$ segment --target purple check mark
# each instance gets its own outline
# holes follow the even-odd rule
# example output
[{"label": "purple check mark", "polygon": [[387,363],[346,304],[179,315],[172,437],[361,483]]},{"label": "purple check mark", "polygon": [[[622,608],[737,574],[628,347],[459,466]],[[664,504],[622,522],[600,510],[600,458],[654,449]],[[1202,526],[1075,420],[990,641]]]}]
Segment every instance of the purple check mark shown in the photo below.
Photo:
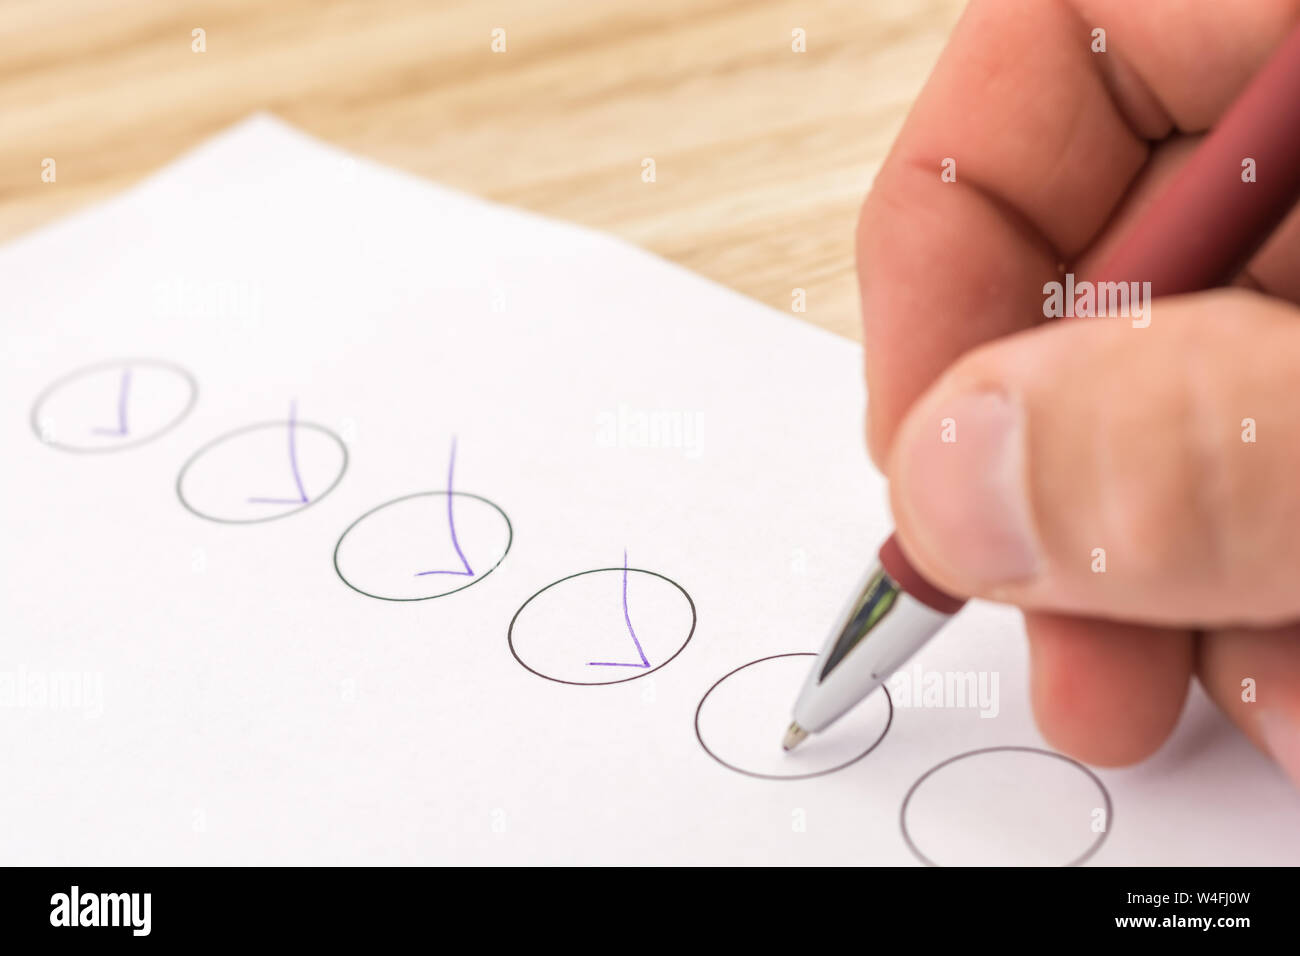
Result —
[{"label": "purple check mark", "polygon": [[298,498],[251,497],[247,499],[250,503],[281,504],[293,504],[298,505],[310,503],[306,493],[300,473],[296,453],[296,400],[290,402],[290,410],[288,423],[289,456],[292,472],[298,493]]},{"label": "purple check mark", "polygon": [[628,576],[627,553],[625,548],[623,565],[622,586],[622,601],[625,621],[627,628],[640,659],[640,663],[608,662],[589,662],[588,666],[626,667],[640,669],[647,669],[651,666],[634,631],[630,617],[628,607],[627,588]]},{"label": "purple check mark", "polygon": [[453,504],[454,500],[453,487],[454,470],[456,453],[456,437],[452,441],[446,493],[447,509],[447,521],[453,547],[461,563],[463,570],[436,570],[417,572],[415,576],[443,575],[473,577],[475,573],[472,569],[464,554],[458,541],[454,518]]},{"label": "purple check mark", "polygon": [[128,434],[127,406],[131,380],[131,371],[130,367],[125,367],[122,371],[119,389],[118,402],[118,425],[116,429],[96,428],[91,431],[96,434],[124,437]]}]

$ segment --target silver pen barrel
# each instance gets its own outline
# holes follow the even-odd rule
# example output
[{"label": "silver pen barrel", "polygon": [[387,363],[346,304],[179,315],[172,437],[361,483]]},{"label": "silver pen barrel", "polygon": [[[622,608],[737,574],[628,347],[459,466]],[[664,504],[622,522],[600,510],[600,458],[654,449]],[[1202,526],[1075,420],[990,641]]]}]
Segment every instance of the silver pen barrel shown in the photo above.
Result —
[{"label": "silver pen barrel", "polygon": [[933,609],[904,592],[879,563],[868,575],[839,618],[818,656],[794,706],[794,720],[783,744],[788,751],[810,733],[821,732],[871,693],[931,638],[952,615]]}]

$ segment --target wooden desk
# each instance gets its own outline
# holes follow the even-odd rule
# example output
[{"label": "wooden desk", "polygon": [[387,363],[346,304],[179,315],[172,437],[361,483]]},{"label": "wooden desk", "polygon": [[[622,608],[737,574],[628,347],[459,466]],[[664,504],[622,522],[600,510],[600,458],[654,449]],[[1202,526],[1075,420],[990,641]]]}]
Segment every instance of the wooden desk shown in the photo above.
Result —
[{"label": "wooden desk", "polygon": [[[349,149],[464,190],[612,232],[779,309],[790,310],[793,288],[806,289],[808,321],[859,338],[851,239],[859,202],[963,6],[959,0],[660,0],[647,4],[617,0],[148,0],[110,4],[97,0],[8,0],[0,6],[0,239],[9,238],[119,190],[251,111],[264,109]],[[42,159],[57,162],[57,182],[41,182]],[[506,52],[491,51],[493,29],[505,29]],[[794,29],[806,30],[806,53],[791,50]],[[195,28],[205,30],[206,53],[191,50]],[[655,183],[641,181],[645,158],[655,160]]]}]

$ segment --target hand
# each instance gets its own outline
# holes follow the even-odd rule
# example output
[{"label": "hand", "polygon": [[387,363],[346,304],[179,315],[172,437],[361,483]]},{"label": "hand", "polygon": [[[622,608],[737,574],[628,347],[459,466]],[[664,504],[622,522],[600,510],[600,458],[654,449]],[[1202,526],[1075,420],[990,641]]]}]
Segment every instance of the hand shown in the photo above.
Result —
[{"label": "hand", "polygon": [[[874,184],[862,212],[858,237],[872,457],[888,474],[901,543],[919,570],[944,589],[1022,605],[1030,641],[1033,706],[1042,733],[1058,749],[1094,764],[1126,764],[1149,756],[1172,732],[1194,673],[1220,707],[1300,785],[1300,625],[1300,559],[1300,308],[1300,211],[1255,255],[1236,288],[1155,301],[1146,329],[1120,319],[1045,321],[1043,286],[1068,270],[1083,278],[1300,18],[1300,1],[1132,0],[974,0],[961,21]],[[1093,28],[1106,30],[1106,53],[1091,51]],[[945,158],[955,160],[956,182],[940,179]]]}]

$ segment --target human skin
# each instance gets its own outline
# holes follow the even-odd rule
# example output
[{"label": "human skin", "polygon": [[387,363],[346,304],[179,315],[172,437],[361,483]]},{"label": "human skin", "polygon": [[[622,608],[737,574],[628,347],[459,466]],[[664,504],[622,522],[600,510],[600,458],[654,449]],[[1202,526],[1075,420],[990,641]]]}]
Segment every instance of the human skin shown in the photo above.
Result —
[{"label": "human skin", "polygon": [[[871,456],[888,475],[901,546],[920,572],[944,590],[1022,606],[1030,644],[1032,700],[1039,728],[1053,746],[1091,764],[1124,765],[1146,758],[1172,733],[1194,674],[1220,708],[1300,786],[1300,519],[1300,209],[1294,210],[1237,279],[1236,288],[1156,300],[1146,329],[1121,320],[1045,320],[1043,286],[1068,270],[1084,278],[1300,19],[1300,0],[974,0],[961,19],[865,200],[856,237],[869,401],[867,432]],[[1106,53],[1091,52],[1092,30],[1106,30]],[[956,442],[940,441],[943,419],[955,421]],[[956,182],[941,180],[941,162],[956,160]],[[1242,441],[1247,418],[1255,420],[1255,441]],[[1106,570],[1094,571],[1096,548],[1105,549]]]}]

